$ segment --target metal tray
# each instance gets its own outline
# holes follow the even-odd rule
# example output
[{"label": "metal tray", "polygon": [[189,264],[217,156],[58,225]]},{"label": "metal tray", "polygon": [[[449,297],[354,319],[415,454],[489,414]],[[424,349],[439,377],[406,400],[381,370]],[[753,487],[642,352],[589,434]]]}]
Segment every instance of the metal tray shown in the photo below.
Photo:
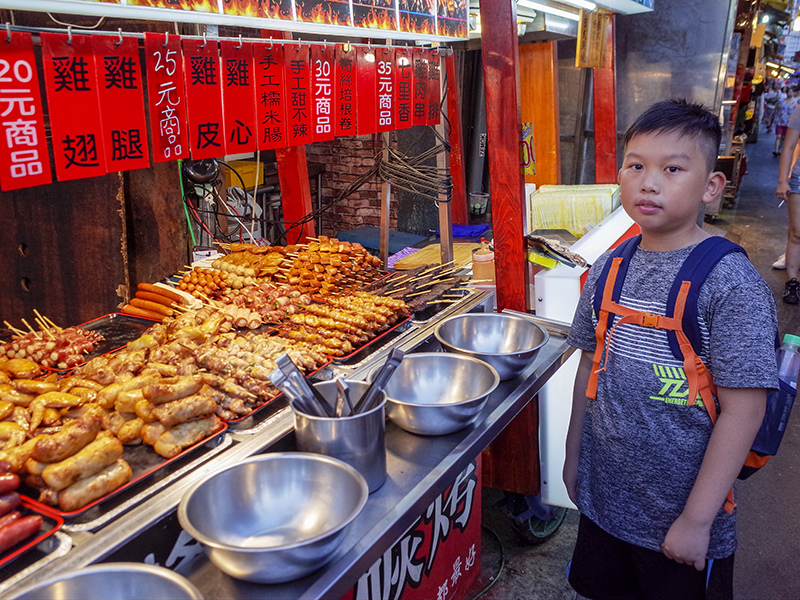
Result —
[{"label": "metal tray", "polygon": [[58,516],[71,522],[76,519],[86,521],[97,517],[145,489],[149,483],[173,471],[172,467],[203,451],[208,441],[224,435],[228,425],[223,421],[221,427],[209,436],[189,447],[173,458],[167,459],[158,455],[151,446],[144,444],[124,447],[122,458],[127,461],[133,472],[130,480],[112,492],[74,511],[63,511],[57,507],[48,506],[29,496],[25,495],[27,490],[35,491],[23,484],[20,488],[20,494],[32,507]]},{"label": "metal tray", "polygon": [[17,510],[21,512],[23,517],[34,515],[39,515],[43,518],[41,526],[38,532],[30,538],[21,542],[4,553],[0,555],[0,581],[4,580],[31,562],[42,557],[32,557],[25,563],[21,558],[41,542],[56,533],[64,523],[63,518],[53,513],[48,507],[44,507],[20,494],[21,504]]}]

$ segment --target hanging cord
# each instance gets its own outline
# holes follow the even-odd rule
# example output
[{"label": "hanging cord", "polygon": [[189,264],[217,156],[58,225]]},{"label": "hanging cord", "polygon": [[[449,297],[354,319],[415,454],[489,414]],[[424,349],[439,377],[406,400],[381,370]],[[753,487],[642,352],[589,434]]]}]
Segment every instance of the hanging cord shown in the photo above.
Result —
[{"label": "hanging cord", "polygon": [[181,196],[183,201],[184,211],[191,237],[193,247],[197,245],[194,230],[188,210],[185,191],[183,179],[183,170],[182,172],[183,159],[178,159],[178,169],[180,186]]},{"label": "hanging cord", "polygon": [[422,164],[444,151],[449,151],[449,145],[441,143],[415,157],[408,157],[391,148],[387,148],[388,154],[388,160],[381,160],[379,164],[379,177],[393,186],[408,192],[425,197],[437,202],[451,200],[453,187],[450,175],[447,169]]},{"label": "hanging cord", "polygon": [[54,22],[59,25],[66,27],[71,27],[83,29],[95,29],[101,25],[104,21],[105,17],[104,16],[100,17],[96,24],[90,26],[73,24],[66,23],[61,21],[57,19],[49,12],[47,12],[48,17]]}]

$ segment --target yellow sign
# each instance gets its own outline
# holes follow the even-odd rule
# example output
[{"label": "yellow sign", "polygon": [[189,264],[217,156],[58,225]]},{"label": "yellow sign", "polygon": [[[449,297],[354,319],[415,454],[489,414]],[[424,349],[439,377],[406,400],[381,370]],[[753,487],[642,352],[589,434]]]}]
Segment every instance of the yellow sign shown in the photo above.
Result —
[{"label": "yellow sign", "polygon": [[610,14],[597,11],[589,11],[581,10],[577,42],[576,61],[575,66],[579,68],[599,68],[605,66],[608,27],[610,23]]}]

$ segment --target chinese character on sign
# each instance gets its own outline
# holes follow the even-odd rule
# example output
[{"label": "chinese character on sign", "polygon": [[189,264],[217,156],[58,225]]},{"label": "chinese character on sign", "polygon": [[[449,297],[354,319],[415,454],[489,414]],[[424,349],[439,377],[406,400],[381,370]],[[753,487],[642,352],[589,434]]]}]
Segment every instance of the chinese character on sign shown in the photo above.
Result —
[{"label": "chinese character on sign", "polygon": [[225,61],[226,71],[226,85],[231,86],[249,86],[249,71],[246,59],[228,59]]},{"label": "chinese character on sign", "polygon": [[74,91],[90,91],[88,73],[88,66],[86,60],[82,57],[66,57],[52,57],[53,65],[55,72],[54,80],[56,84],[55,93],[63,90]]},{"label": "chinese character on sign", "polygon": [[258,146],[262,149],[285,147],[287,143],[286,121],[287,117],[286,109],[284,58],[284,49],[282,45],[274,45],[254,44],[255,76],[257,90],[256,121]]},{"label": "chinese character on sign", "polygon": [[395,55],[394,50],[385,49],[382,51],[378,51],[377,72],[378,127],[378,131],[388,131],[394,128],[395,106],[394,108],[395,91],[394,87],[395,79],[394,59]]},{"label": "chinese character on sign", "polygon": [[248,143],[252,134],[251,129],[244,123],[237,119],[235,119],[235,125],[231,131],[230,140],[228,141],[234,142],[239,145],[243,145]]},{"label": "chinese character on sign", "polygon": [[131,89],[137,89],[137,81],[136,76],[138,69],[134,62],[132,57],[103,56],[105,72],[104,80],[106,89],[114,88]]},{"label": "chinese character on sign", "polygon": [[150,123],[154,161],[159,162],[188,157],[188,141],[187,128],[182,125],[187,122],[184,92],[184,70],[180,50],[181,40],[177,36],[165,34],[145,32],[145,62],[147,70]]},{"label": "chinese character on sign", "polygon": [[217,64],[215,58],[208,56],[193,56],[190,58],[191,72],[191,85],[216,85],[217,81]]},{"label": "chinese character on sign", "polygon": [[313,81],[312,85],[313,109],[313,141],[323,141],[333,139],[334,135],[332,108],[334,97],[333,62],[335,49],[331,47],[314,45],[311,50],[311,60]]},{"label": "chinese character on sign", "polygon": [[476,549],[474,544],[472,544],[469,550],[465,563],[465,570],[470,570],[475,563],[476,555]]},{"label": "chinese character on sign", "polygon": [[111,138],[112,144],[112,160],[140,159],[144,157],[144,151],[139,129],[133,129],[127,131],[117,130],[113,130]]},{"label": "chinese character on sign", "polygon": [[456,558],[453,564],[453,571],[450,579],[453,586],[456,586],[458,581],[462,575],[461,568],[462,564],[461,561],[461,557],[456,557]]},{"label": "chinese character on sign", "polygon": [[66,158],[66,169],[73,166],[80,167],[97,167],[99,164],[94,133],[72,137],[68,135],[61,140],[63,156]]}]

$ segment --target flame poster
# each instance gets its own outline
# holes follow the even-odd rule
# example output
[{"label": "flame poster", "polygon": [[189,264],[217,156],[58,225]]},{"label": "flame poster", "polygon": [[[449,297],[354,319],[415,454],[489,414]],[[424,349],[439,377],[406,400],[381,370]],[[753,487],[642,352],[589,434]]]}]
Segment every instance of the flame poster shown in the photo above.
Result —
[{"label": "flame poster", "polygon": [[223,12],[227,15],[268,18],[287,20],[293,20],[294,16],[294,9],[292,0],[223,0]]},{"label": "flame poster", "polygon": [[468,28],[467,24],[468,14],[468,7],[467,0],[437,0],[437,35],[451,37],[455,37],[468,38]]},{"label": "flame poster", "polygon": [[400,30],[404,32],[429,35],[434,35],[436,32],[435,9],[435,0],[399,0]]},{"label": "flame poster", "polygon": [[217,0],[126,0],[128,5],[185,10],[203,12],[218,13]]},{"label": "flame poster", "polygon": [[396,30],[398,26],[397,23],[397,10],[395,4],[395,0],[352,0],[353,10],[353,14],[355,26],[372,29],[387,30]]},{"label": "flame poster", "polygon": [[335,0],[295,0],[297,20],[303,22],[329,25],[344,26],[352,26],[352,21],[349,1]]}]

